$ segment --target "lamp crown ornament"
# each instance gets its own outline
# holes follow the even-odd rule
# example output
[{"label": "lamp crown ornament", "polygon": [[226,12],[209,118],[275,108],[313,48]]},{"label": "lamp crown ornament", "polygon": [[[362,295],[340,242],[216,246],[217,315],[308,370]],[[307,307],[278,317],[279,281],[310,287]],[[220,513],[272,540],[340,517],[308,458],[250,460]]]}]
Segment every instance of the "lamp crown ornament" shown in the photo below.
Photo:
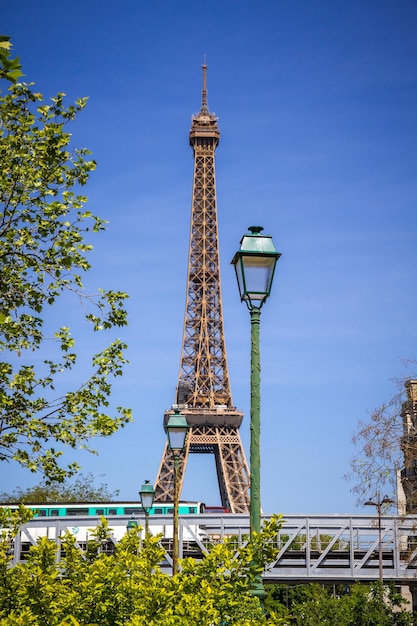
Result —
[{"label": "lamp crown ornament", "polygon": [[251,233],[255,235],[261,233],[264,229],[263,227],[259,226],[251,226],[247,228]]}]

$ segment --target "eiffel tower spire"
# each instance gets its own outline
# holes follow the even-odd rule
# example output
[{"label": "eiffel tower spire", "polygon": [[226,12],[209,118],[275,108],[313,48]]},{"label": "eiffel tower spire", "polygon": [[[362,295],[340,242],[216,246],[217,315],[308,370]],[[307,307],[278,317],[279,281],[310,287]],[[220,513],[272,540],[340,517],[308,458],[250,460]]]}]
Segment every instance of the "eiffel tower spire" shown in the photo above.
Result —
[{"label": "eiffel tower spire", "polygon": [[[207,66],[204,59],[201,110],[193,116],[189,137],[194,156],[194,169],[186,303],[182,347],[176,397],[176,403],[187,418],[190,428],[186,450],[182,456],[180,468],[181,487],[189,453],[214,454],[222,506],[236,513],[246,513],[249,507],[249,474],[239,432],[244,414],[233,406],[228,370],[223,323],[218,238],[215,166],[215,153],[220,137],[217,116],[209,111],[207,97]],[[173,458],[166,445],[163,455],[155,487],[155,501],[167,501],[172,499],[173,479]],[[172,411],[166,411],[164,417],[165,426]]]},{"label": "eiffel tower spire", "polygon": [[201,113],[206,114],[206,116],[209,112],[208,108],[207,95],[206,79],[208,66],[206,64],[206,60],[204,56],[204,61],[202,66],[203,74],[202,100]]}]

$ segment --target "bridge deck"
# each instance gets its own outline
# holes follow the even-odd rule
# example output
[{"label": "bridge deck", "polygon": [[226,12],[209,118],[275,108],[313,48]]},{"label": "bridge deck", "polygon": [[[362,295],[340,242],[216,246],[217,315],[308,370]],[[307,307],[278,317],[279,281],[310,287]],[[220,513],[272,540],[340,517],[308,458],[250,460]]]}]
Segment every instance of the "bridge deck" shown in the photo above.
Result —
[{"label": "bridge deck", "polygon": [[[379,539],[377,519],[372,516],[348,515],[286,515],[284,523],[276,538],[278,553],[277,559],[264,574],[264,582],[293,582],[314,581],[351,582],[357,580],[376,580],[379,574]],[[215,543],[227,537],[232,539],[237,547],[244,544],[249,535],[249,519],[248,515],[218,514],[179,516],[179,557],[192,556],[198,559]],[[417,517],[383,516],[382,521],[382,558],[384,579],[390,579],[403,584],[411,582],[416,577],[417,555]],[[36,543],[38,537],[45,536],[58,542],[66,530],[75,535],[81,550],[91,534],[90,529],[98,523],[98,518],[86,517],[66,517],[62,518],[37,518],[22,527],[14,542],[13,551],[15,563],[25,559],[28,549]],[[150,532],[154,534],[163,533],[164,538],[161,542],[165,549],[165,560],[160,564],[164,571],[171,572],[172,520],[168,515],[154,515],[149,518]],[[110,551],[126,531],[130,517],[108,517],[109,525],[112,530],[111,539],[107,547]],[[144,528],[145,522],[144,517],[138,516],[135,521]]]}]

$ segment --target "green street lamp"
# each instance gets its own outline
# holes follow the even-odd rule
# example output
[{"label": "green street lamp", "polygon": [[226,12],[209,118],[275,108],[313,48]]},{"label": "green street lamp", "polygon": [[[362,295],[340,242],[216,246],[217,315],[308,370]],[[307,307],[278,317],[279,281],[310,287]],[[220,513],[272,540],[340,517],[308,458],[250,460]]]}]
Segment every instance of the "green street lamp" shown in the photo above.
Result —
[{"label": "green street lamp", "polygon": [[[240,248],[235,254],[231,263],[234,265],[241,299],[249,308],[251,319],[251,369],[250,388],[251,392],[250,417],[250,524],[251,533],[259,533],[261,529],[260,472],[260,319],[261,307],[270,295],[276,264],[281,254],[275,249],[271,235],[262,235],[263,228],[259,226],[248,227],[250,233],[243,236],[240,243]],[[260,576],[252,592],[262,599],[265,594]]]},{"label": "green street lamp", "polygon": [[139,494],[141,502],[142,507],[145,513],[145,539],[148,535],[149,531],[149,512],[152,507],[155,493],[153,485],[151,485],[149,480],[145,480],[145,483],[141,487]]},{"label": "green street lamp", "polygon": [[378,556],[379,570],[379,579],[382,584],[383,582],[383,570],[382,547],[382,507],[385,505],[390,505],[394,503],[394,501],[386,495],[381,501],[379,494],[377,501],[371,499],[364,503],[365,506],[372,506],[376,507],[377,511],[378,521],[378,540],[379,552]]},{"label": "green street lamp", "polygon": [[174,413],[170,415],[169,419],[166,425],[166,429],[168,434],[168,445],[173,455],[174,463],[174,487],[173,510],[173,545],[172,568],[173,576],[178,572],[178,516],[179,494],[179,484],[178,475],[180,454],[184,449],[189,426],[186,417],[180,413],[179,409],[175,407]]},{"label": "green street lamp", "polygon": [[270,294],[277,260],[280,258],[281,254],[276,251],[270,235],[262,235],[263,227],[257,226],[248,227],[250,234],[244,235],[240,242],[241,246],[231,262],[235,268],[241,300],[245,302],[250,310],[260,309]]}]

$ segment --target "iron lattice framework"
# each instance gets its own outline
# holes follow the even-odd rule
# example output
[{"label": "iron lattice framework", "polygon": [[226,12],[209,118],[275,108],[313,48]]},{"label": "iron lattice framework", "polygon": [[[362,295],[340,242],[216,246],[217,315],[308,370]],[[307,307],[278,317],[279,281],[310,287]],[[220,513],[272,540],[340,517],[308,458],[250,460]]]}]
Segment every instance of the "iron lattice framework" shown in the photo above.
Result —
[{"label": "iron lattice framework", "polygon": [[[249,474],[239,431],[244,414],[233,406],[228,371],[223,323],[220,275],[216,197],[215,152],[220,136],[216,115],[209,112],[207,101],[206,76],[207,66],[203,64],[203,77],[202,103],[200,112],[193,116],[189,139],[194,155],[194,172],[186,305],[180,369],[178,379],[176,403],[186,417],[190,427],[185,450],[181,457],[179,471],[180,493],[189,453],[214,454],[222,506],[234,513],[246,513],[249,509]],[[174,475],[173,458],[166,443],[155,487],[155,501],[172,501]],[[164,417],[164,427],[172,412],[166,411]]]}]

